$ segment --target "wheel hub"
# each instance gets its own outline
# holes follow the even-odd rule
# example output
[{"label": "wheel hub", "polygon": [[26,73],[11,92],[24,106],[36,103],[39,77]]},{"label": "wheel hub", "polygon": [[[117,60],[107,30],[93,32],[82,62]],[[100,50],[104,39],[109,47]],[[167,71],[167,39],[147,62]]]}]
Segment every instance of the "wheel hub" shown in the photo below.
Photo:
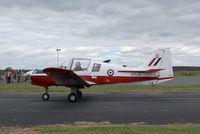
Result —
[{"label": "wheel hub", "polygon": [[74,95],[71,95],[70,98],[73,102],[75,99],[76,99]]},{"label": "wheel hub", "polygon": [[46,95],[44,95],[44,98],[47,99],[49,97]]}]

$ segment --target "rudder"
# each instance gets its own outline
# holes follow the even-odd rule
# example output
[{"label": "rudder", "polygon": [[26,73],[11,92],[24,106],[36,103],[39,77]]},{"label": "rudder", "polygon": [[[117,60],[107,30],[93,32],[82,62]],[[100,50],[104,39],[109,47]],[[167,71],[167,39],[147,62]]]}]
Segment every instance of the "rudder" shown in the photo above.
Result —
[{"label": "rudder", "polygon": [[145,68],[150,69],[162,69],[161,71],[157,72],[158,76],[158,80],[157,83],[160,83],[173,79],[174,77],[172,63],[171,59],[171,55],[170,48],[166,48],[164,49],[159,49],[155,51],[152,57],[148,61],[145,66]]}]

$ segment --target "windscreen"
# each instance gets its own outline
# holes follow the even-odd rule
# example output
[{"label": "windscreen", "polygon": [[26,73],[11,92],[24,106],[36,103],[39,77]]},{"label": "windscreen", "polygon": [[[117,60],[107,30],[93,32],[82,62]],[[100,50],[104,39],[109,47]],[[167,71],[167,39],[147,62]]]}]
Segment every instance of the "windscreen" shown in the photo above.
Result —
[{"label": "windscreen", "polygon": [[71,69],[74,71],[87,71],[90,64],[90,61],[92,60],[88,59],[73,59],[72,65]]}]

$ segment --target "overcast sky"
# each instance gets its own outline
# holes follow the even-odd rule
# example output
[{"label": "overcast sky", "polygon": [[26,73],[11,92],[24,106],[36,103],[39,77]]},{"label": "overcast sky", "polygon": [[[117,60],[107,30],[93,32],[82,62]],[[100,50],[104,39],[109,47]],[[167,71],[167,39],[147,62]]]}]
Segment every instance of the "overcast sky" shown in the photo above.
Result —
[{"label": "overcast sky", "polygon": [[0,61],[0,67],[3,68],[10,66],[17,68],[43,68],[49,66],[56,66],[56,48],[62,48],[60,59],[61,63],[72,57],[82,57],[104,59],[112,59],[114,63],[125,64],[132,66],[138,66],[144,63],[144,62],[152,52],[158,48],[166,48],[170,47],[172,52],[173,65],[179,65],[200,66],[200,0],[110,0],[0,0]]}]

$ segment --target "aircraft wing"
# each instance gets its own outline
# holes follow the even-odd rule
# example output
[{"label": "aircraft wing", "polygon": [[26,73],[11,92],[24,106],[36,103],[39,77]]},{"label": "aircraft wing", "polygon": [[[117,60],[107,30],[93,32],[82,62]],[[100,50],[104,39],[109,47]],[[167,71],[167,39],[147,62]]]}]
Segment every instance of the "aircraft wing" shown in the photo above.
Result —
[{"label": "aircraft wing", "polygon": [[86,87],[84,86],[88,87],[90,86],[89,84],[75,73],[71,70],[68,70],[59,68],[55,68],[51,67],[52,68],[47,68],[42,71],[45,73],[56,81],[56,84],[62,86],[77,86],[81,88]]},{"label": "aircraft wing", "polygon": [[146,70],[119,70],[118,72],[132,73],[145,73],[145,72],[149,73],[158,72],[166,69],[148,69]]}]

